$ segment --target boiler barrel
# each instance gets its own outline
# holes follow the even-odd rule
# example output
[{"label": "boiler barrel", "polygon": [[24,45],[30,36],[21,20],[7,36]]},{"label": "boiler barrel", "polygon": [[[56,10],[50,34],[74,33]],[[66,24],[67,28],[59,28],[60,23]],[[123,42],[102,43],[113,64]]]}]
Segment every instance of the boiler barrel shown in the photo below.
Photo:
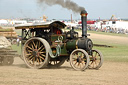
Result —
[{"label": "boiler barrel", "polygon": [[69,40],[66,44],[66,49],[69,50],[73,50],[77,48],[77,41],[79,40]]},{"label": "boiler barrel", "polygon": [[79,48],[79,49],[83,49],[87,51],[88,51],[92,50],[93,44],[91,40],[92,39],[86,38],[81,38],[79,39],[73,40],[69,40],[66,44],[66,46],[67,50],[72,51]]}]

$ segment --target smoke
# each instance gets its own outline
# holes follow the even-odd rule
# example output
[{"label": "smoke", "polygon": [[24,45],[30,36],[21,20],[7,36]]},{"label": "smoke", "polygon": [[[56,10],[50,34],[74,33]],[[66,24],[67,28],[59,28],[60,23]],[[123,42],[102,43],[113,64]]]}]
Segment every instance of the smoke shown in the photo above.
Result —
[{"label": "smoke", "polygon": [[75,3],[70,0],[38,0],[39,5],[40,4],[44,3],[50,6],[55,5],[59,5],[63,7],[64,8],[68,8],[66,9],[71,10],[76,13],[79,13],[86,8],[79,6],[77,6],[79,5]]}]

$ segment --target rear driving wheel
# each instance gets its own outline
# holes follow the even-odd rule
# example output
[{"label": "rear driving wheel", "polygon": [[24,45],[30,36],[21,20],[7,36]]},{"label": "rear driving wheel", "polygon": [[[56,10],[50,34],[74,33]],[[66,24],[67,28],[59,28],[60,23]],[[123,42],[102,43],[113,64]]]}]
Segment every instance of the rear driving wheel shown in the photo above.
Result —
[{"label": "rear driving wheel", "polygon": [[33,68],[37,68],[37,69],[45,67],[48,63],[49,61],[48,50],[49,52],[48,46],[47,48],[48,42],[47,41],[41,38],[40,38],[34,37],[36,38],[32,38],[25,42],[27,43],[24,44],[23,55],[24,60],[28,67]]},{"label": "rear driving wheel", "polygon": [[83,71],[88,68],[89,62],[90,60],[88,54],[85,50],[81,49],[77,49],[73,51],[70,56],[70,65],[76,70],[82,70]]},{"label": "rear driving wheel", "polygon": [[97,50],[92,50],[92,56],[91,54],[90,59],[89,68],[92,69],[98,69],[102,66],[103,62],[103,56],[101,52]]}]

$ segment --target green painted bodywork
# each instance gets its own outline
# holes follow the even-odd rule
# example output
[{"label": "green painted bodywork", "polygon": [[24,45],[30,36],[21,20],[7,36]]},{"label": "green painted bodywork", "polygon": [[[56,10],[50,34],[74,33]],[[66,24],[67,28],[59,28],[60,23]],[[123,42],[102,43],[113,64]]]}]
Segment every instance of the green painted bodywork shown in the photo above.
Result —
[{"label": "green painted bodywork", "polygon": [[68,56],[70,54],[67,53],[66,44],[64,44],[64,45],[61,49],[61,55],[59,56]]},{"label": "green painted bodywork", "polygon": [[53,42],[57,40],[58,40],[58,38],[62,36],[63,38],[62,42],[66,39],[66,35],[64,34],[59,34],[61,35],[55,34],[53,35],[51,35],[51,41]]},{"label": "green painted bodywork", "polygon": [[66,43],[66,46],[67,50],[72,50],[76,49],[77,44],[76,46],[77,40],[78,39],[74,40],[71,40]]},{"label": "green painted bodywork", "polygon": [[[66,35],[65,34],[60,34],[59,36],[58,34],[55,34],[51,36],[51,41],[54,43],[53,45],[55,45],[55,42],[56,44],[61,44],[61,53],[60,53],[60,56],[68,56],[68,54],[67,54],[66,43],[63,43],[66,40]],[[59,41],[59,37],[61,37],[63,39]],[[62,43],[63,43],[63,44]]]}]

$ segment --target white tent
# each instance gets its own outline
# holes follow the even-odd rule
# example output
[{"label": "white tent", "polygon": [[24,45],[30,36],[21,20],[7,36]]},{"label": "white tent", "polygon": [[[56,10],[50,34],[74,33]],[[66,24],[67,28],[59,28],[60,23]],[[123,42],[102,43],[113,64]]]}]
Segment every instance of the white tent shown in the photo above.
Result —
[{"label": "white tent", "polygon": [[13,25],[18,24],[26,24],[28,22],[25,20],[13,20],[9,23]]},{"label": "white tent", "polygon": [[8,24],[8,21],[6,20],[0,20],[0,24]]}]

